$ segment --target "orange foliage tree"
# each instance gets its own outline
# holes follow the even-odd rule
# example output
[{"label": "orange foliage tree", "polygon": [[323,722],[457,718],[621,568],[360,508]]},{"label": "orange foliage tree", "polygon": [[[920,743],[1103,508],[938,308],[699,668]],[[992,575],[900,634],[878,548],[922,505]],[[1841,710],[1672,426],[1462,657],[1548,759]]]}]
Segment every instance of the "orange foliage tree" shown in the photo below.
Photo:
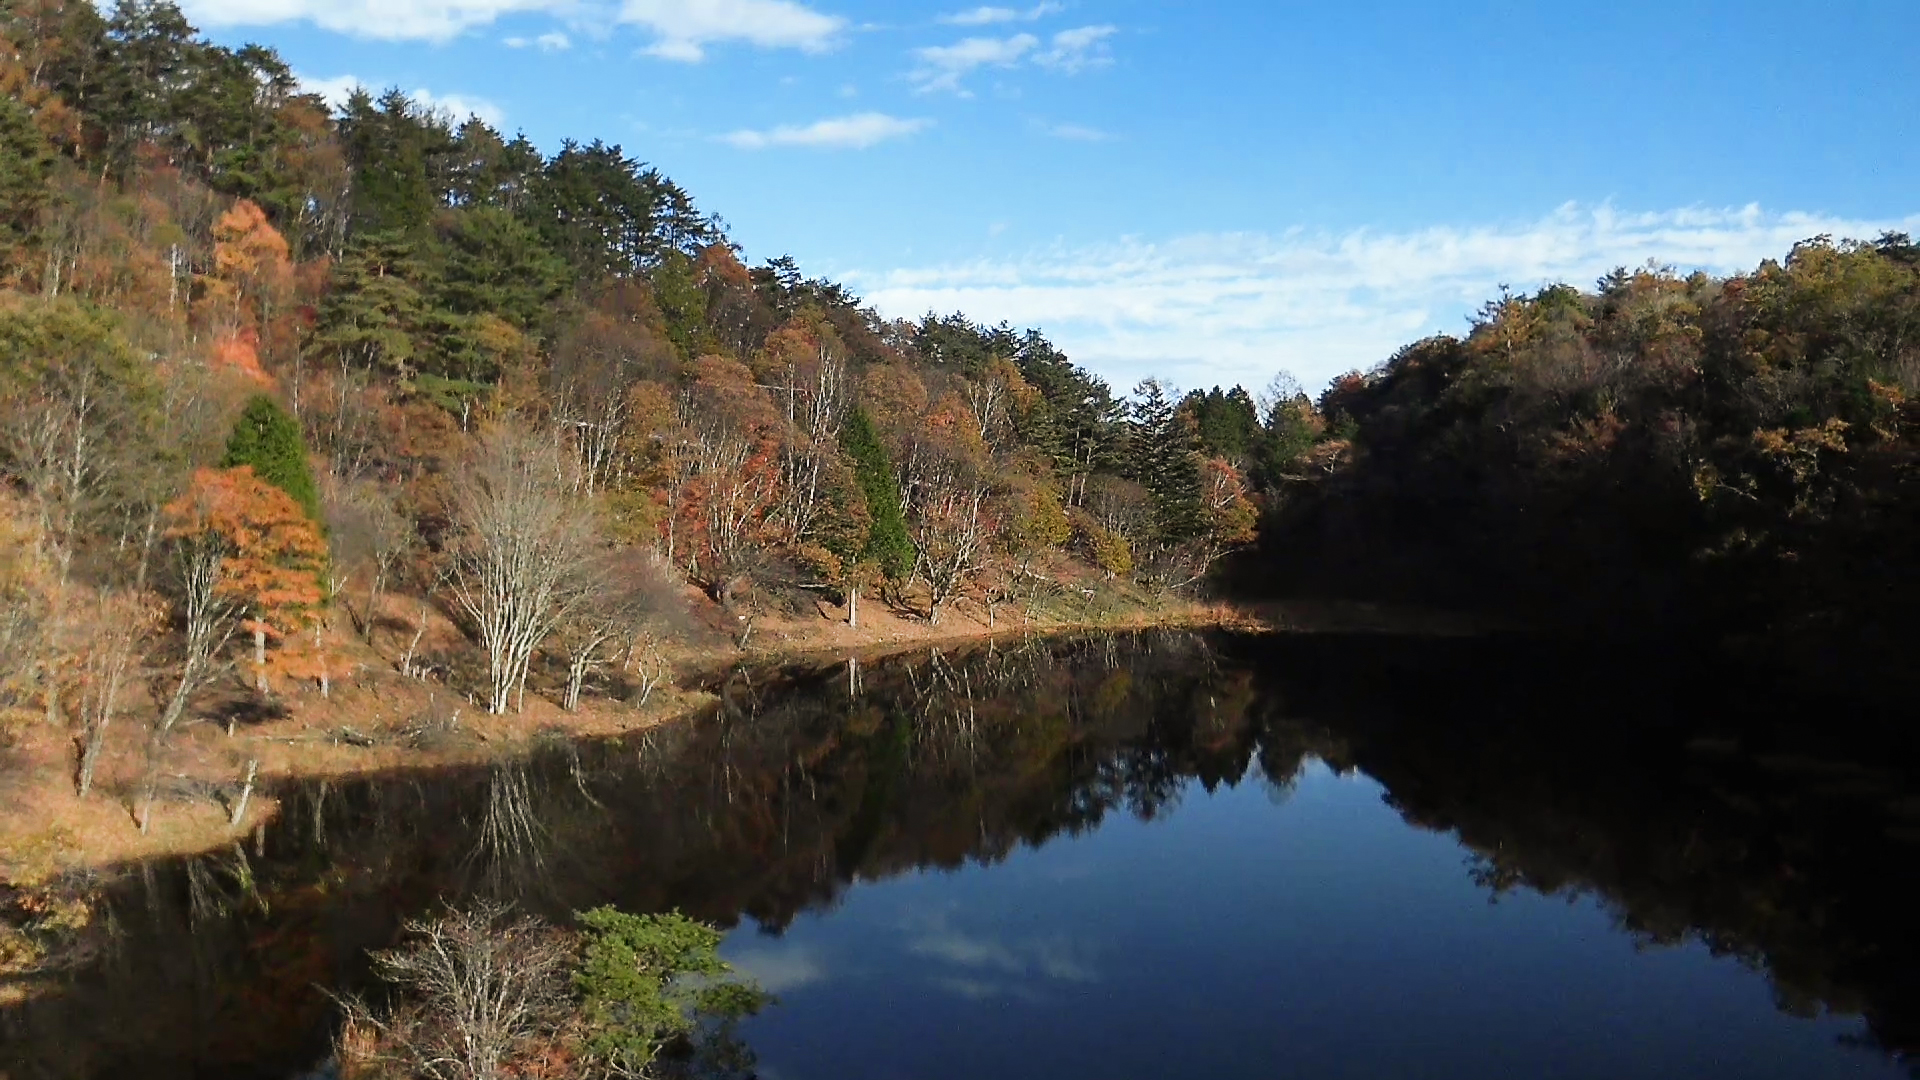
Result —
[{"label": "orange foliage tree", "polygon": [[255,203],[241,198],[220,216],[213,227],[214,255],[212,274],[202,279],[199,313],[216,334],[215,358],[263,381],[266,377],[257,354],[263,342],[270,345],[289,334],[283,325],[295,277],[287,242]]},{"label": "orange foliage tree", "polygon": [[[324,539],[302,509],[287,493],[255,476],[250,466],[222,470],[204,469],[197,471],[189,491],[166,508],[170,536],[209,539],[221,545],[218,591],[245,613],[243,625],[253,636],[257,688],[267,690],[268,638],[292,642],[300,631],[313,626],[323,599],[321,583],[327,548]],[[315,659],[288,648],[280,653],[280,666],[288,671],[302,670]]]},{"label": "orange foliage tree", "polygon": [[1257,536],[1258,510],[1249,495],[1245,478],[1235,466],[1224,458],[1203,459],[1199,466],[1204,532],[1197,545],[1194,581],[1204,576],[1213,563],[1226,554],[1251,544]]},{"label": "orange foliage tree", "polygon": [[744,364],[710,355],[694,364],[694,380],[682,400],[675,472],[669,484],[669,517],[663,524],[668,553],[685,558],[692,578],[705,582],[716,597],[725,601],[756,550],[772,539],[770,518],[780,489],[781,415]]}]

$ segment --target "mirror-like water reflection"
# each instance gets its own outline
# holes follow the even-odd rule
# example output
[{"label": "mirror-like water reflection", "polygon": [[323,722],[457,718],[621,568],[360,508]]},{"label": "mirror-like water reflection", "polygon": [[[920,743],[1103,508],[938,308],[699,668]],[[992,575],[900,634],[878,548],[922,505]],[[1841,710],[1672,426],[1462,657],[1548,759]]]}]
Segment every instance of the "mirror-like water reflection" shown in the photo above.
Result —
[{"label": "mirror-like water reflection", "polygon": [[12,1077],[288,1075],[324,1055],[332,1011],[325,990],[363,985],[366,949],[390,944],[399,921],[448,900],[491,894],[554,918],[597,904],[683,912],[736,929],[725,951],[783,999],[743,1031],[767,1077],[1561,1076],[1570,1077],[1900,1075],[1903,1052],[1919,1047],[1911,902],[1920,852],[1920,799],[1883,752],[1806,735],[1802,706],[1756,691],[1735,702],[1708,678],[1508,642],[1244,638],[1158,632],[925,652],[879,664],[752,673],[729,680],[715,716],[625,740],[548,747],[529,762],[290,787],[278,822],[225,853],[130,869],[110,884],[112,932],[88,941],[28,1004],[0,1009],[0,1072]]}]

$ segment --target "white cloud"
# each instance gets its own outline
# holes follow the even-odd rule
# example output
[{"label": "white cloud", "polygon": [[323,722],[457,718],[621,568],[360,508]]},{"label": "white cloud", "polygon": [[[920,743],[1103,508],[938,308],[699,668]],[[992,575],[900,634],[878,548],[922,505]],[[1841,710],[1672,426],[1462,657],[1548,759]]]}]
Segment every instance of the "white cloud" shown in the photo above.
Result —
[{"label": "white cloud", "polygon": [[181,6],[190,19],[202,27],[262,26],[305,21],[323,29],[357,37],[391,41],[412,40],[445,41],[469,29],[490,24],[506,14],[537,12],[566,13],[578,6],[578,0],[186,0]]},{"label": "white cloud", "polygon": [[1316,388],[1345,370],[1370,368],[1413,340],[1434,332],[1464,332],[1465,317],[1504,283],[1526,290],[1562,280],[1586,288],[1612,268],[1658,261],[1686,269],[1734,272],[1786,253],[1795,242],[1818,234],[1870,238],[1885,230],[1920,231],[1920,212],[1902,219],[1857,220],[1800,212],[1767,212],[1756,206],[1635,213],[1569,204],[1534,222],[1389,232],[1204,234],[1156,242],[1134,238],[1088,247],[1058,246],[1010,259],[840,274],[887,318],[962,311],[982,322],[1038,326],[1073,357],[1124,390],[1150,374],[1190,387],[1238,382],[1256,389],[1282,368]]},{"label": "white cloud", "polygon": [[741,973],[751,978],[765,991],[776,994],[784,993],[827,980],[829,973],[824,958],[813,949],[804,945],[792,946],[784,944],[772,947],[753,947],[731,956],[730,961]]},{"label": "white cloud", "polygon": [[[505,113],[497,104],[477,96],[454,93],[437,93],[424,88],[417,88],[407,92],[416,103],[428,109],[446,114],[456,127],[470,116],[477,116],[496,130],[504,124]],[[376,99],[388,84],[371,82],[352,75],[318,78],[296,74],[296,78],[304,92],[318,95],[335,109],[341,108],[356,88],[365,87]]]},{"label": "white cloud", "polygon": [[1090,126],[1068,123],[1043,125],[1042,130],[1050,136],[1065,140],[1087,142],[1101,142],[1110,141],[1113,137],[1110,133]]},{"label": "white cloud", "polygon": [[[181,7],[192,20],[205,27],[263,26],[300,21],[354,37],[391,41],[423,40],[441,42],[509,15],[535,13],[570,16],[593,12],[596,0],[185,0]],[[822,14],[794,0],[623,0],[615,20],[649,30],[656,36],[646,51],[658,57],[691,62],[703,59],[708,45],[738,41],[766,48],[795,48],[815,53],[832,48],[847,25],[844,18]],[[555,32],[532,38],[509,38],[508,45],[558,50],[572,45],[565,35]]]},{"label": "white cloud", "polygon": [[511,48],[519,49],[535,47],[544,52],[564,51],[572,47],[571,39],[564,33],[552,31],[531,39],[524,37],[516,36],[503,39],[503,43]]},{"label": "white cloud", "polygon": [[1014,986],[1049,981],[1090,984],[1102,981],[1094,945],[1062,936],[1024,938],[1005,940],[971,934],[952,926],[945,912],[917,917],[905,927],[910,934],[905,949],[910,954],[963,972],[945,972],[943,979],[935,979],[968,996],[998,996],[1007,990],[1000,976],[1013,977]]},{"label": "white cloud", "polygon": [[953,45],[925,47],[914,51],[921,65],[909,75],[919,92],[945,91],[965,93],[960,84],[962,77],[983,66],[1012,67],[1039,46],[1039,38],[1023,33],[1005,38],[977,37],[965,39]]},{"label": "white cloud", "polygon": [[[970,37],[951,45],[923,47],[913,51],[920,64],[908,75],[918,92],[948,91],[964,97],[972,96],[962,85],[963,78],[981,67],[1012,68],[1028,62],[1069,76],[1113,63],[1107,40],[1118,31],[1111,24],[1076,28],[1056,33],[1043,50],[1041,39],[1027,32],[1005,37]],[[968,14],[1005,12],[1011,9],[984,8]]]},{"label": "white cloud", "polygon": [[1096,25],[1062,31],[1053,36],[1050,48],[1034,56],[1034,63],[1069,75],[1112,64],[1112,56],[1107,40],[1117,32],[1117,27],[1110,25]]},{"label": "white cloud", "polygon": [[1064,5],[1048,1],[1031,8],[1019,9],[1004,7],[983,6],[939,17],[938,21],[945,24],[960,26],[980,26],[1012,22],[1031,22],[1064,11]]},{"label": "white cloud", "polygon": [[721,137],[722,141],[742,149],[755,150],[783,146],[840,149],[864,149],[885,141],[910,136],[932,125],[930,120],[899,118],[880,113],[864,113],[843,117],[825,119],[803,126],[784,126],[765,131],[741,130]]},{"label": "white cloud", "polygon": [[847,24],[844,18],[822,14],[791,0],[625,0],[620,16],[622,22],[641,26],[654,32],[657,40],[644,51],[659,58],[684,62],[697,62],[704,59],[708,45],[738,41],[764,48],[793,48],[818,53],[834,47]]},{"label": "white cloud", "polygon": [[[320,96],[331,108],[340,109],[354,90],[365,85],[357,76],[347,75],[325,78],[318,78],[296,75],[296,79],[303,92]],[[377,95],[377,91],[368,86],[369,92]]]},{"label": "white cloud", "polygon": [[498,105],[484,98],[453,93],[437,94],[423,88],[413,90],[410,95],[416,102],[431,110],[446,114],[456,127],[471,116],[476,116],[493,128],[502,128],[506,115]]}]

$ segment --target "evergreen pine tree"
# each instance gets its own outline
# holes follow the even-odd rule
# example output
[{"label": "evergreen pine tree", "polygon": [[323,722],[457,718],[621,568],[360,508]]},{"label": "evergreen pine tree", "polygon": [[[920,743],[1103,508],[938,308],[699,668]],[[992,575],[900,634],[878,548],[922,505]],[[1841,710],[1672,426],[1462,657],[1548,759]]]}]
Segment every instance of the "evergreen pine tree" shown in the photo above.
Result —
[{"label": "evergreen pine tree", "polygon": [[913,544],[907,529],[896,486],[893,466],[869,418],[862,409],[855,407],[841,432],[841,446],[853,463],[859,485],[867,501],[871,522],[863,556],[877,564],[889,580],[898,581],[912,572],[914,557]]},{"label": "evergreen pine tree", "polygon": [[1163,544],[1177,544],[1197,534],[1203,528],[1197,438],[1190,419],[1180,414],[1164,383],[1150,378],[1137,385],[1129,409],[1130,439],[1127,464],[1130,478],[1144,486],[1153,497],[1155,538]]},{"label": "evergreen pine tree", "polygon": [[522,331],[532,331],[552,319],[554,302],[564,293],[569,270],[564,261],[547,249],[536,231],[503,209],[480,206],[443,214],[444,260],[437,289],[437,304],[461,315],[495,314]]},{"label": "evergreen pine tree", "polygon": [[331,285],[316,317],[319,343],[340,353],[350,364],[371,370],[386,370],[405,380],[415,374],[426,305],[424,293],[435,288],[433,276],[405,236],[392,232],[356,235],[343,256],[332,266]]},{"label": "evergreen pine tree", "polygon": [[38,228],[41,209],[48,197],[48,181],[55,163],[54,153],[26,107],[13,97],[0,97],[0,252],[26,242]]},{"label": "evergreen pine tree", "polygon": [[317,486],[313,477],[298,422],[269,397],[260,394],[248,402],[229,437],[223,468],[250,466],[257,477],[287,493],[317,523],[321,516]]}]

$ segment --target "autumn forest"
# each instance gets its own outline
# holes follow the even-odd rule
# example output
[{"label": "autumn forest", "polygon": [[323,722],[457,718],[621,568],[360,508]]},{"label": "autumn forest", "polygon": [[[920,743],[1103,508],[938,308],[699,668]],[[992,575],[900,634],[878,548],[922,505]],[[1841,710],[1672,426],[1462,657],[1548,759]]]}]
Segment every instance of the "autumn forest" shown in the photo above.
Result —
[{"label": "autumn forest", "polygon": [[1920,249],[1906,237],[1809,238],[1784,259],[1727,279],[1654,266],[1490,300],[1461,335],[1426,339],[1315,394],[1283,375],[1263,389],[1116,388],[1071,361],[1040,332],[942,314],[890,321],[787,256],[749,263],[718,217],[657,169],[598,139],[544,150],[481,122],[433,112],[399,92],[357,93],[336,110],[304,90],[272,48],[210,44],[169,2],[5,0],[0,48],[0,699],[18,723],[51,723],[74,739],[80,794],[111,739],[142,740],[156,757],[221,679],[269,697],[291,684],[327,691],[349,649],[385,629],[390,660],[411,675],[430,607],[471,643],[460,692],[492,714],[521,709],[533,681],[565,708],[681,625],[692,589],[749,635],[757,612],[821,602],[850,623],[867,607],[936,625],[960,609],[984,624],[1045,597],[1354,596],[1483,608],[1579,630],[1648,624],[1808,659],[1812,669],[1894,655],[1915,591],[1915,425],[1920,415]]}]

